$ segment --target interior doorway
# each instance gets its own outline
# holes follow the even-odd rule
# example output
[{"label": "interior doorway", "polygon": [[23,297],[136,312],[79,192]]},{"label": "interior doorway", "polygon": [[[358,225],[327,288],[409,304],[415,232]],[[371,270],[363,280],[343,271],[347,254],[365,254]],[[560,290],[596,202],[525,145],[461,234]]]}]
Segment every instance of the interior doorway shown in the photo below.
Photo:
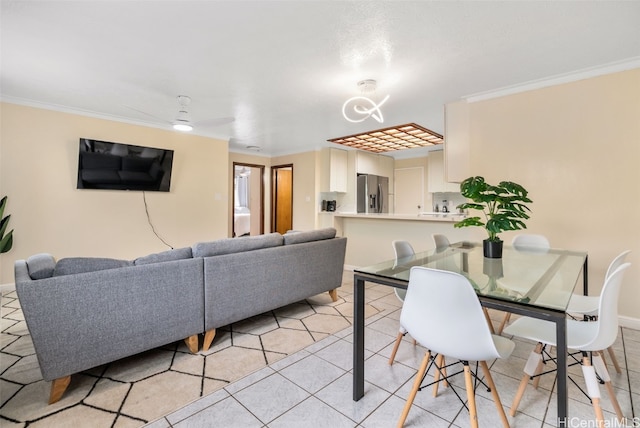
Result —
[{"label": "interior doorway", "polygon": [[232,236],[235,237],[264,234],[264,165],[259,165],[234,162],[233,167],[234,176],[233,179],[233,209]]},{"label": "interior doorway", "polygon": [[271,189],[272,200],[271,231],[283,234],[292,229],[293,205],[293,164],[272,166],[271,182],[272,190]]}]

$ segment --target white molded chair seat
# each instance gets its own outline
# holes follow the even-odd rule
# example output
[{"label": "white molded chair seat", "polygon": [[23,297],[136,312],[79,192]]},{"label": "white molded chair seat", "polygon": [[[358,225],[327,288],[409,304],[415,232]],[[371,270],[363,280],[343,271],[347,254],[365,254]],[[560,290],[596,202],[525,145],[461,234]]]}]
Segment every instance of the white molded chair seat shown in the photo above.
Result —
[{"label": "white molded chair seat", "polygon": [[411,336],[427,349],[397,427],[402,427],[407,417],[433,354],[446,355],[460,360],[463,366],[470,418],[472,427],[478,427],[474,388],[469,361],[478,361],[482,369],[504,426],[509,427],[495,384],[488,368],[487,361],[497,358],[507,358],[516,346],[512,341],[504,337],[492,335],[484,318],[482,307],[474,289],[468,279],[457,273],[421,267],[412,267],[407,292],[403,306],[400,321]]},{"label": "white molded chair seat", "polygon": [[[572,296],[568,305],[567,312],[571,314],[574,314],[590,316],[598,316],[598,310],[599,296],[586,296],[574,293]],[[625,250],[616,257],[610,264],[605,275],[605,281],[617,268],[623,264],[627,256],[632,250]]]},{"label": "white molded chair seat", "polygon": [[[569,302],[567,309],[567,313],[573,316],[579,316],[593,318],[598,316],[599,296],[587,296],[574,293]],[[616,256],[610,264],[605,275],[605,282],[608,277],[623,264],[627,255],[632,251],[626,250]],[[619,364],[612,347],[611,346],[607,349],[615,369],[618,374],[622,372]]]},{"label": "white molded chair seat", "polygon": [[450,242],[446,235],[440,234],[432,234],[432,238],[436,249],[440,249],[445,248],[450,246]]},{"label": "white molded chair seat", "polygon": [[[600,405],[600,395],[596,371],[605,384],[619,420],[622,421],[623,416],[612,387],[609,374],[602,358],[602,351],[610,347],[616,339],[618,334],[618,305],[619,293],[624,273],[631,264],[625,263],[618,268],[606,279],[599,300],[599,318],[595,321],[589,322],[567,319],[567,348],[574,350],[581,351],[583,355],[582,367],[589,396],[592,402],[598,423],[603,423],[603,414]],[[555,324],[548,321],[526,317],[521,317],[505,328],[504,333],[538,342],[538,346],[531,354],[525,366],[523,377],[511,408],[511,415],[514,416],[528,382],[532,378],[538,378],[542,371],[542,344],[556,347]],[[590,366],[592,359],[594,366]]]}]

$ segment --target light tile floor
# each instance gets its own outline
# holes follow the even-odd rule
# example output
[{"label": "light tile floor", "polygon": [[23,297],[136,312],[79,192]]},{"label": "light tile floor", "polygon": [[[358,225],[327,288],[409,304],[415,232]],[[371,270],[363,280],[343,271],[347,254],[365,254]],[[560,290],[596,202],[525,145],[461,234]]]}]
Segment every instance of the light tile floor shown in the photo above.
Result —
[{"label": "light tile floor", "polygon": [[[400,305],[391,288],[367,283],[366,302],[382,311],[368,319],[365,337],[365,396],[357,402],[352,401],[352,327],[346,328],[217,391],[145,426],[149,428],[247,427],[294,428],[302,426],[318,428],[359,427],[370,428],[395,426],[403,407],[424,351],[407,337],[400,347],[393,367],[387,362],[397,333]],[[640,426],[640,337],[640,331],[621,328],[615,351],[623,368],[622,374],[611,373],[617,398],[627,419],[623,425],[615,423],[613,409],[605,391],[601,388],[607,426]],[[468,412],[454,394],[453,387],[464,397],[464,384],[461,376],[452,379],[452,388],[441,388],[438,396],[433,398],[430,389],[419,392],[405,424],[409,427],[469,427]],[[512,427],[547,427],[556,425],[556,399],[554,374],[543,376],[538,390],[528,387],[515,417],[508,417]],[[535,345],[530,342],[516,340],[516,349],[510,359],[493,362],[491,370],[507,413],[521,377],[526,358]],[[566,427],[595,427],[590,401],[571,383],[569,407],[570,417]],[[493,427],[501,425],[490,393],[480,386],[476,391],[480,426]],[[352,272],[346,272],[341,295],[352,302],[353,292]],[[583,384],[580,367],[569,369],[578,384]],[[495,320],[501,320],[501,314],[494,313]]]}]

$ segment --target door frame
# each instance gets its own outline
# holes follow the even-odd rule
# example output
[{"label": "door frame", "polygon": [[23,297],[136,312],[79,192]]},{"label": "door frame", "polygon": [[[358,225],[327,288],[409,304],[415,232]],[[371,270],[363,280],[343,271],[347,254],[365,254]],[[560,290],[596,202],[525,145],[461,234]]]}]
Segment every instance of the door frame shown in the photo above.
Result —
[{"label": "door frame", "polygon": [[290,169],[292,177],[291,184],[291,199],[290,203],[291,207],[291,222],[293,228],[293,188],[294,186],[293,181],[294,167],[292,163],[286,164],[271,166],[271,214],[270,218],[271,222],[271,232],[274,232],[276,229],[276,222],[277,202],[276,198],[277,184],[276,176],[277,170],[282,169]]},{"label": "door frame", "polygon": [[235,172],[236,166],[254,168],[259,168],[260,170],[261,183],[260,188],[260,234],[264,234],[264,229],[265,193],[265,181],[264,179],[265,165],[253,164],[242,162],[236,162],[234,161],[232,165],[232,203],[230,208],[231,210],[231,227],[232,237],[235,237],[235,223],[234,219],[235,211]]}]

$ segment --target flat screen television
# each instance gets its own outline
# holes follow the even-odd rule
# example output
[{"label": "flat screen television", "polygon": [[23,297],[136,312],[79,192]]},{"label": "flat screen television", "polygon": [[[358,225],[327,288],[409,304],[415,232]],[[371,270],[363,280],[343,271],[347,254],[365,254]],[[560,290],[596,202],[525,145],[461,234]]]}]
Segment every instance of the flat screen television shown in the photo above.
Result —
[{"label": "flat screen television", "polygon": [[133,190],[140,191],[154,191],[169,192],[170,188],[173,158],[173,150],[147,147],[111,142],[102,141],[85,138],[80,138],[77,183],[77,189]]}]

